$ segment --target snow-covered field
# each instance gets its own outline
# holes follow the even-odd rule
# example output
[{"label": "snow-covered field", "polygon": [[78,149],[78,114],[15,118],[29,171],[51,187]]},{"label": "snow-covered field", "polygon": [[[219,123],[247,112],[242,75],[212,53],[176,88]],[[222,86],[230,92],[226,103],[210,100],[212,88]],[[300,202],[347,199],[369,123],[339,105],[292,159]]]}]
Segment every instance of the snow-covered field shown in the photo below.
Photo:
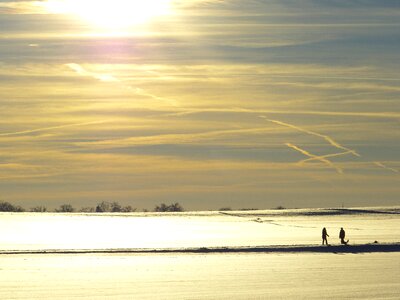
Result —
[{"label": "snow-covered field", "polygon": [[[299,245],[309,246],[321,244],[321,227],[326,227],[330,235],[329,242],[333,245],[339,244],[338,231],[343,226],[352,245],[368,244],[377,241],[381,244],[393,245],[400,242],[400,209],[371,208],[344,210],[291,210],[275,211],[182,213],[175,215],[136,214],[120,215],[0,214],[0,299],[228,299],[285,299],[289,298],[312,299],[328,298],[333,299],[353,298],[364,299],[400,299],[400,252],[382,253],[361,252],[357,254],[311,253],[301,250],[290,253],[250,253],[230,252],[208,253],[106,253],[109,249],[179,249],[213,247],[221,247],[233,250],[243,247],[291,247]],[[105,253],[78,254],[62,253],[67,249],[81,250],[102,249]],[[40,252],[46,249],[57,250],[59,254],[30,254],[30,250]],[[26,254],[4,254],[23,250]]]},{"label": "snow-covered field", "polygon": [[400,253],[382,254],[348,254],[344,255],[303,253],[301,254],[218,254],[144,255],[44,255],[33,256],[27,255],[1,257],[0,284],[0,299],[6,299],[347,299],[351,298],[366,299],[400,299]]}]

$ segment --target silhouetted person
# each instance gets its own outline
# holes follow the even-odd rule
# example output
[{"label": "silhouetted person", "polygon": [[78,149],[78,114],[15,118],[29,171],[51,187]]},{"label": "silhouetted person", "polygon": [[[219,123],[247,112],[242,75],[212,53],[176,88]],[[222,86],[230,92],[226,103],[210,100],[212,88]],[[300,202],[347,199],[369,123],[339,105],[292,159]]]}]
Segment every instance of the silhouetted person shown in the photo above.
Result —
[{"label": "silhouetted person", "polygon": [[322,231],[322,245],[326,244],[327,246],[328,244],[327,237],[329,237],[329,234],[328,236],[327,231],[325,227],[324,227]]},{"label": "silhouetted person", "polygon": [[341,228],[339,235],[340,241],[341,239],[341,244],[347,245],[347,244],[349,240],[345,241],[344,238],[345,240],[345,232],[343,228]]}]

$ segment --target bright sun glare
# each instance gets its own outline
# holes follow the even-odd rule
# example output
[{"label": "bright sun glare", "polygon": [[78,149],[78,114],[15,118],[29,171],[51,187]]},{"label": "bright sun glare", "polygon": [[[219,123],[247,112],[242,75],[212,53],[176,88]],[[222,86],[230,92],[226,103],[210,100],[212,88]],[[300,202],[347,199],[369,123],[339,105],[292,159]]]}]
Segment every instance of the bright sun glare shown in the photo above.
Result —
[{"label": "bright sun glare", "polygon": [[144,23],[156,17],[168,14],[170,11],[170,0],[48,0],[44,5],[47,11],[54,13],[65,14],[70,14],[78,16],[84,20],[98,27],[106,29],[122,29],[130,26]]}]

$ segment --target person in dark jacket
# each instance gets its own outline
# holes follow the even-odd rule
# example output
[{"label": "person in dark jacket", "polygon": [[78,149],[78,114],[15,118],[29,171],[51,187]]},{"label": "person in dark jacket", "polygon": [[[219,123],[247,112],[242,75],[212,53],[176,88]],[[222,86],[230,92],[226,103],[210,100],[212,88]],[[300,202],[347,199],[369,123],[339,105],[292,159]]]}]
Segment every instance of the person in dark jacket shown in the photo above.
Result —
[{"label": "person in dark jacket", "polygon": [[341,243],[341,244],[348,245],[346,244],[350,241],[349,240],[345,241],[345,232],[343,228],[341,228],[339,235],[339,236]]},{"label": "person in dark jacket", "polygon": [[322,231],[322,245],[324,245],[324,244],[328,245],[327,237],[329,237],[329,236],[325,227],[324,227]]}]

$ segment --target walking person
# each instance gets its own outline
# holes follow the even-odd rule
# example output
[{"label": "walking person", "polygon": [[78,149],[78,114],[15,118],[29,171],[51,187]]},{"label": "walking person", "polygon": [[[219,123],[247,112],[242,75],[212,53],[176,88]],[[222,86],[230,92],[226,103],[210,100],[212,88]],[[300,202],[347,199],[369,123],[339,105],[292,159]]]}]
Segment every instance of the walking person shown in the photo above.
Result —
[{"label": "walking person", "polygon": [[341,244],[346,245],[348,245],[346,244],[350,241],[349,240],[345,241],[344,238],[345,240],[345,232],[343,228],[341,228],[339,235],[339,239],[340,237]]},{"label": "walking person", "polygon": [[322,245],[327,244],[325,245],[329,245],[327,240],[327,236],[328,238],[329,236],[325,227],[324,227],[322,231]]}]

